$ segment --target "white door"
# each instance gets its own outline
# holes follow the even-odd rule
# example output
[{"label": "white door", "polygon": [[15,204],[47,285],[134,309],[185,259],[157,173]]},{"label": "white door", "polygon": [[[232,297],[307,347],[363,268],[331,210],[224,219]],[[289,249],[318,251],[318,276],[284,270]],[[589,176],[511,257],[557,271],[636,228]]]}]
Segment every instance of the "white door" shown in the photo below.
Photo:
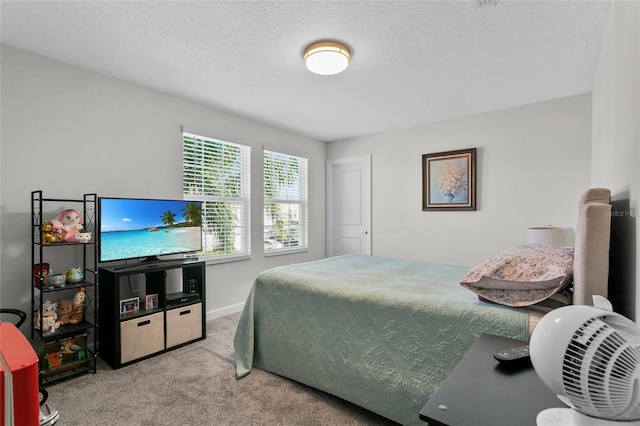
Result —
[{"label": "white door", "polygon": [[371,255],[371,155],[327,161],[326,175],[327,179],[327,255],[329,257],[352,253],[357,253]]}]

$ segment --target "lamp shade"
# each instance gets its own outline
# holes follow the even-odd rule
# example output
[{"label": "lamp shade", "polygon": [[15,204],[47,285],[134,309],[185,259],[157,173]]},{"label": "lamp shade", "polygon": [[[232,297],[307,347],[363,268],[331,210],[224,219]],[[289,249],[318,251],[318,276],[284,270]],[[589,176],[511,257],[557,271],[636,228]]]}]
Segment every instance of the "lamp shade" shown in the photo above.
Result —
[{"label": "lamp shade", "polygon": [[556,227],[548,226],[546,227],[534,227],[528,228],[526,236],[526,243],[533,243],[564,247],[574,247],[574,232],[573,228],[565,227]]},{"label": "lamp shade", "polygon": [[304,52],[304,59],[305,65],[311,72],[322,75],[330,75],[339,73],[345,70],[349,64],[351,53],[348,47],[339,42],[333,41],[321,41],[312,44],[307,47]]}]

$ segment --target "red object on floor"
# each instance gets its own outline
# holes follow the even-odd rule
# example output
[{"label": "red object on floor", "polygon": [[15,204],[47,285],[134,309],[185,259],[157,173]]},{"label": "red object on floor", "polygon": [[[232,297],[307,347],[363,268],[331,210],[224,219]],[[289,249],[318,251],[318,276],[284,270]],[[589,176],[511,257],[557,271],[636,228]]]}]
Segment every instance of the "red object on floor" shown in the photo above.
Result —
[{"label": "red object on floor", "polygon": [[[11,409],[13,408],[14,426],[39,426],[39,392],[38,369],[38,358],[32,346],[22,333],[11,322],[0,322],[0,355],[3,359],[0,363],[0,426],[12,426],[10,422],[6,422],[7,415],[11,415]],[[11,408],[11,399],[14,403]],[[9,376],[11,381],[7,383]]]}]

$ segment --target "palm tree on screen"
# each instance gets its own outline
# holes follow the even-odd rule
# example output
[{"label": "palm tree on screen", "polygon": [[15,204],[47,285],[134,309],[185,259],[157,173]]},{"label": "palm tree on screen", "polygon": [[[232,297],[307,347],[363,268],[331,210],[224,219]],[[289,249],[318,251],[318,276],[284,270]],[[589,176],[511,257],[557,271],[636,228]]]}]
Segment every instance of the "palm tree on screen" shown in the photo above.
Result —
[{"label": "palm tree on screen", "polygon": [[170,210],[169,210],[165,212],[161,218],[163,223],[167,226],[172,226],[175,222],[175,220],[176,214],[174,213]]}]

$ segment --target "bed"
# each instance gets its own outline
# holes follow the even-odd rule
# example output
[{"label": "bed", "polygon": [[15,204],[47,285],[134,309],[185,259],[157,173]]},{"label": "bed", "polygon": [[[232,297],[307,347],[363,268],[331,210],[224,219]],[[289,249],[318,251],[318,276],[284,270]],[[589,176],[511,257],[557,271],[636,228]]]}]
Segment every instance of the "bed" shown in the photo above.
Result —
[{"label": "bed", "polygon": [[[510,306],[484,298],[482,291],[472,291],[460,284],[487,265],[473,267],[436,264],[353,254],[275,268],[260,274],[256,279],[245,304],[234,339],[237,378],[245,377],[255,367],[286,377],[337,396],[404,425],[423,424],[417,416],[420,410],[481,333],[489,333],[526,341],[542,313],[534,304],[521,307]],[[606,295],[607,284],[610,218],[609,190],[592,187],[580,199],[575,248],[571,250],[571,271],[564,281],[573,279],[573,303],[588,304],[592,294]],[[554,288],[554,295],[560,294],[556,287],[566,290],[566,285],[547,280],[547,285]],[[542,257],[550,258],[545,250]]]}]

